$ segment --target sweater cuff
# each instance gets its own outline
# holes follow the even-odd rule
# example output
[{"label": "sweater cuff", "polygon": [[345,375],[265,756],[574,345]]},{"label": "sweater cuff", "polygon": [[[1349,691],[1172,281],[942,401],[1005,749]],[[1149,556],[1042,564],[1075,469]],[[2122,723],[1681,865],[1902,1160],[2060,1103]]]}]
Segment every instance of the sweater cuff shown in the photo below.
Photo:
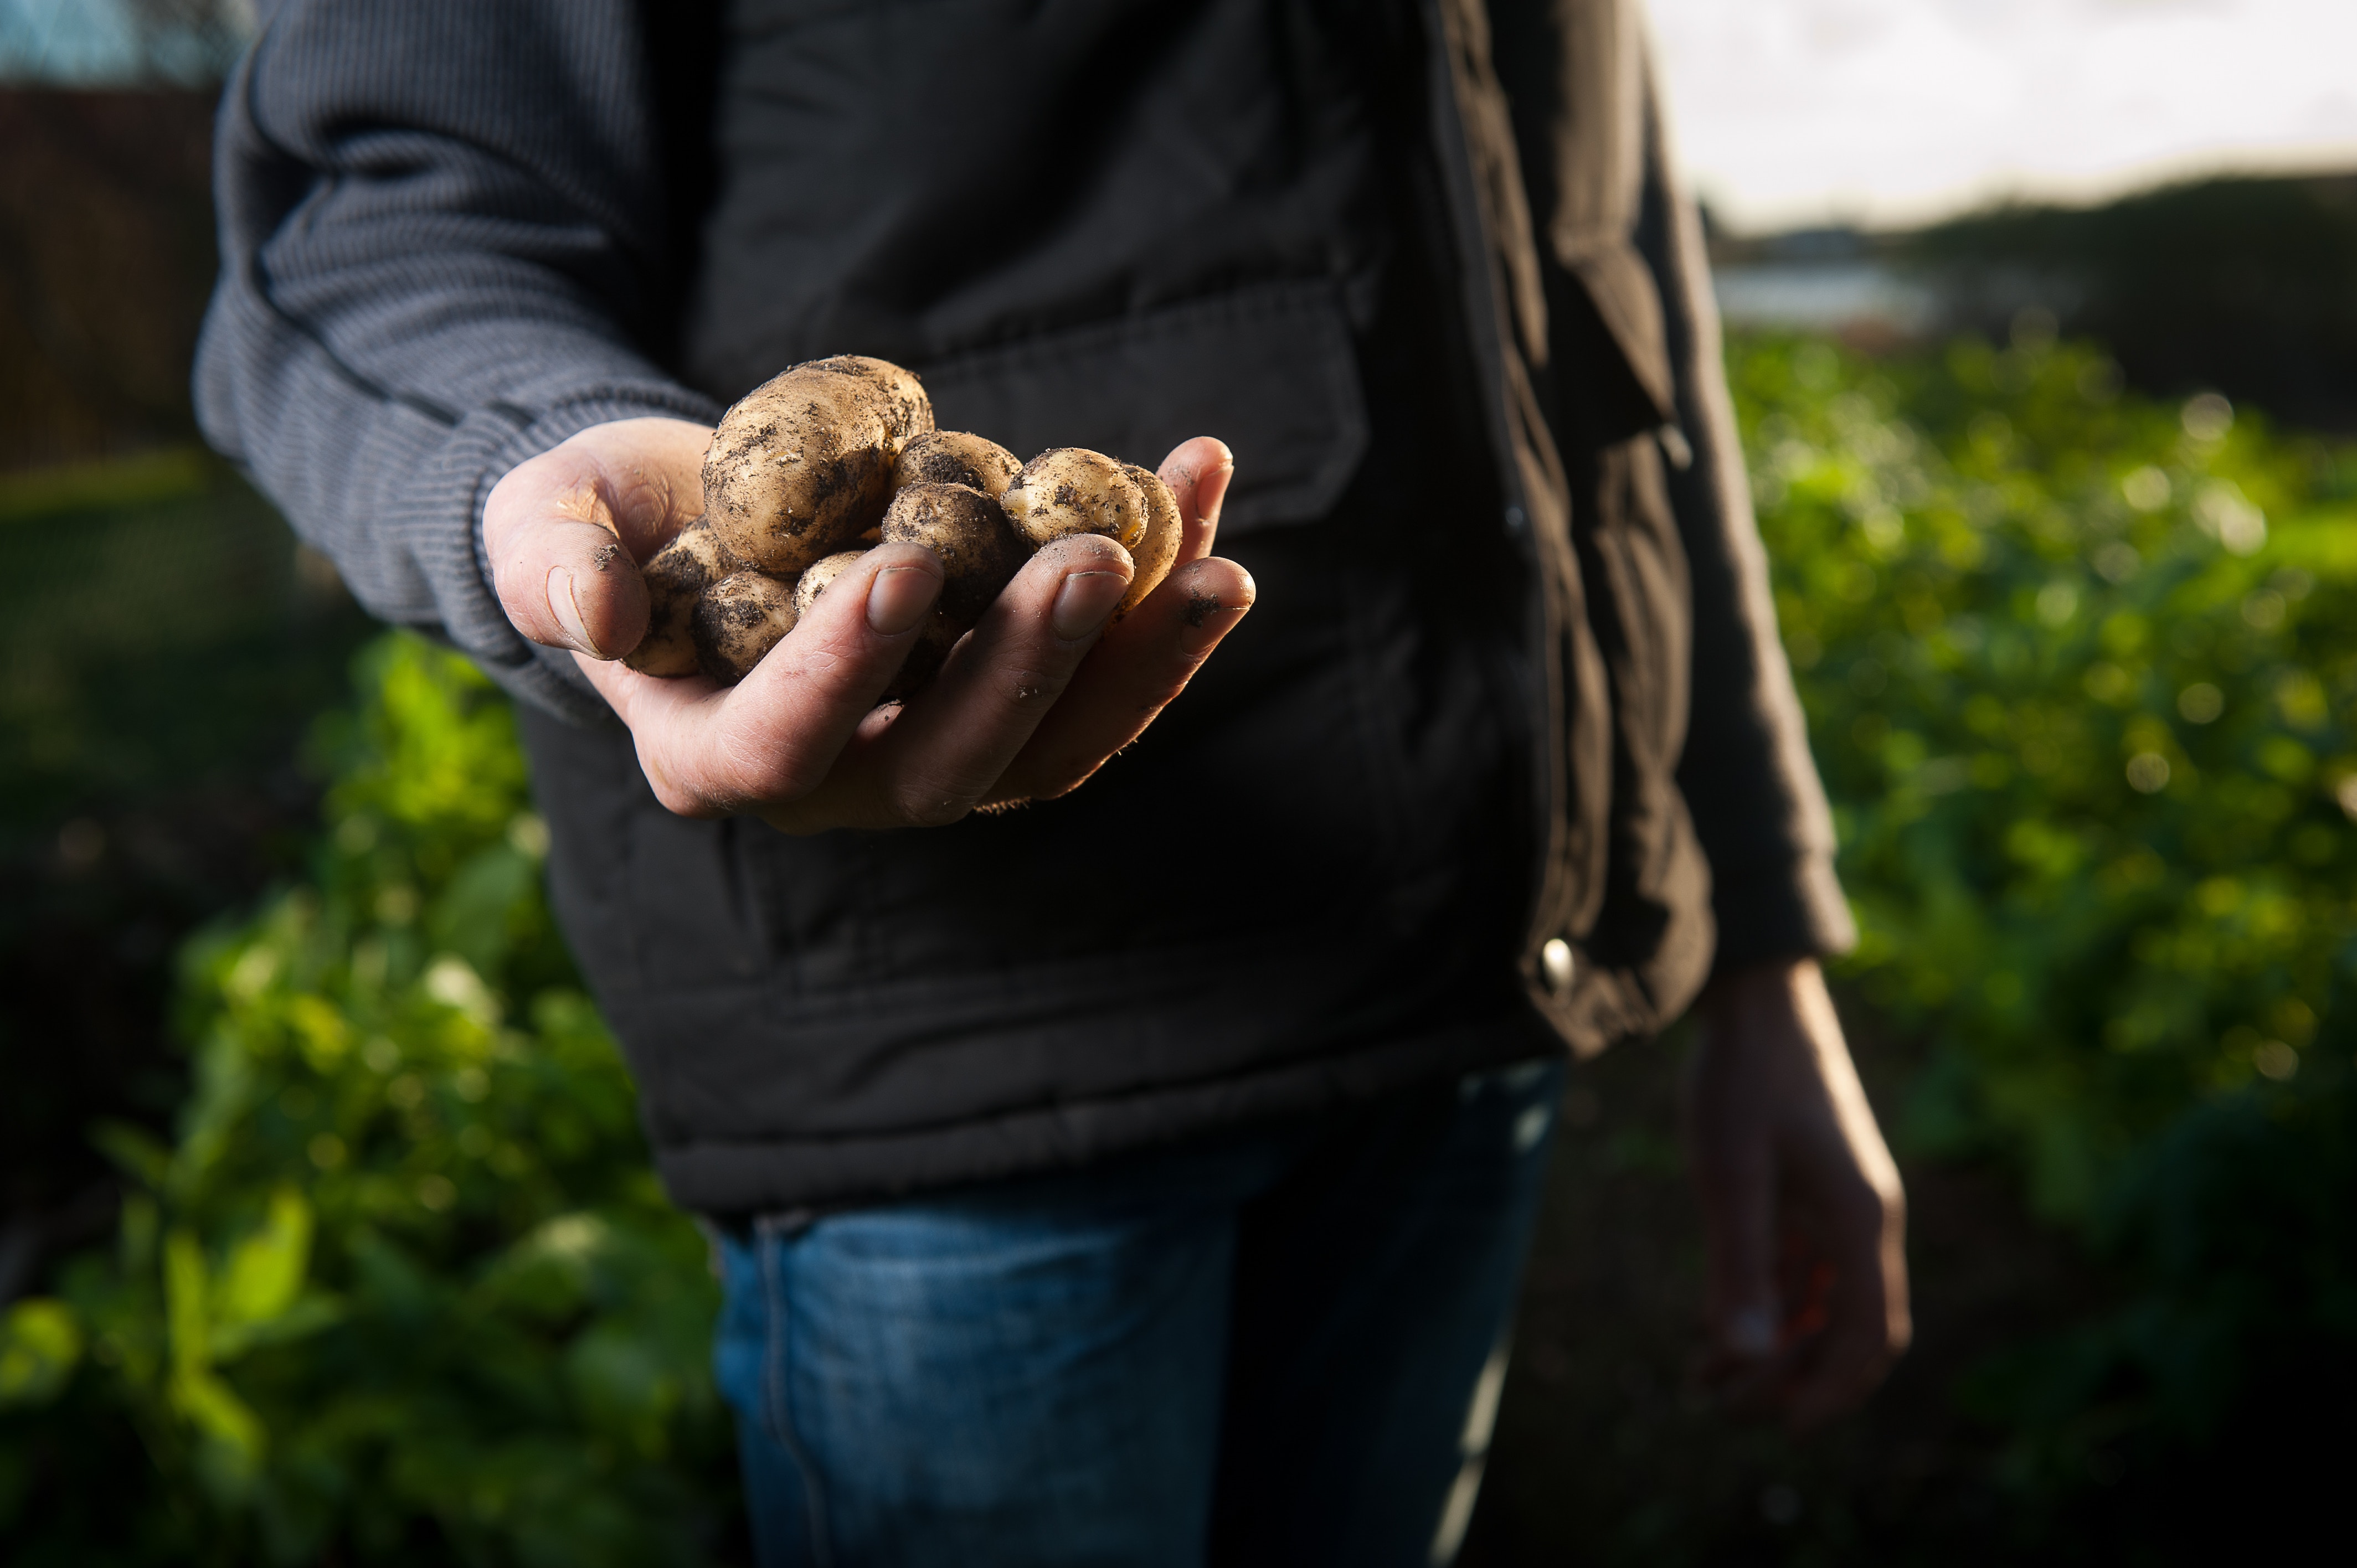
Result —
[{"label": "sweater cuff", "polygon": [[1857,931],[1829,854],[1805,854],[1774,870],[1740,874],[1716,882],[1713,905],[1719,934],[1713,972],[1721,973],[1769,960],[1838,956],[1857,945]]},{"label": "sweater cuff", "polygon": [[499,602],[483,539],[484,512],[491,490],[511,468],[590,427],[613,421],[647,417],[682,418],[706,424],[716,424],[722,411],[718,404],[683,389],[603,389],[554,403],[514,428],[487,452],[472,498],[468,543],[472,581],[481,595],[468,594],[464,606],[444,606],[446,623],[455,641],[511,694],[578,725],[609,725],[617,722],[604,699],[586,679],[570,651],[533,643],[515,630]]}]

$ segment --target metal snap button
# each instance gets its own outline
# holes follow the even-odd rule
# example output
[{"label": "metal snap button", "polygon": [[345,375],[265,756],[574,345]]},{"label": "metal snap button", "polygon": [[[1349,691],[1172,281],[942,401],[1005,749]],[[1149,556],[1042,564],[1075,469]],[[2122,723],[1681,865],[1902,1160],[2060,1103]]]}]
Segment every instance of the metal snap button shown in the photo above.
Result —
[{"label": "metal snap button", "polygon": [[1572,949],[1566,940],[1557,938],[1548,940],[1544,946],[1540,954],[1543,972],[1550,990],[1559,996],[1567,993],[1572,983],[1575,967]]}]

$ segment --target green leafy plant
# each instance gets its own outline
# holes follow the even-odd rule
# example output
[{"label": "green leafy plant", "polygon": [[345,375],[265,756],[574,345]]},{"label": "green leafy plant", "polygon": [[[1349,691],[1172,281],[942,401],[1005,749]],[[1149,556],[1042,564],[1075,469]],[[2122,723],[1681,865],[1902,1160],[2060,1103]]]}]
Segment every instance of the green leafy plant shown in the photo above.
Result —
[{"label": "green leafy plant", "polygon": [[1964,340],[1939,354],[1868,361],[1818,340],[1750,339],[1731,357],[1786,638],[1840,829],[1842,870],[1863,930],[1845,974],[1884,1020],[1928,1043],[1900,1131],[1918,1154],[1996,1155],[2018,1168],[2036,1212],[2074,1230],[2119,1271],[2121,1300],[2068,1334],[2026,1342],[1966,1391],[1975,1410],[2016,1433],[2015,1477],[2068,1489],[2169,1447],[2212,1442],[2246,1393],[2298,1357],[2311,1380],[2344,1377],[2357,1359],[2357,1183],[2344,1136],[2352,1118],[2346,983],[2357,968],[2357,465],[2344,447],[2280,435],[2212,395],[2169,404],[2121,394],[2117,371],[2098,349],[2029,336],[2007,349]]},{"label": "green leafy plant", "polygon": [[[1998,1160],[2018,1171],[2035,1211],[2106,1263],[2114,1294],[1984,1364],[1957,1393],[2004,1441],[2007,1485],[2065,1504],[2108,1482],[2171,1476],[2171,1455],[2263,1453],[2276,1399],[2357,1394],[2357,1109],[2345,992],[2357,966],[2357,461],[2209,398],[2166,404],[2125,394],[2099,350],[2036,338],[1868,360],[1810,338],[1739,338],[1729,355],[1788,644],[1835,809],[1863,945],[1841,970],[1849,993],[1922,1051],[1898,1132],[1914,1157]],[[332,782],[310,875],[186,949],[178,1004],[195,1085],[169,1143],[121,1125],[99,1133],[127,1189],[115,1246],[79,1259],[0,1318],[0,1529],[12,1563],[338,1562],[602,1564],[694,1560],[734,1515],[726,1425],[705,1367],[716,1296],[697,1231],[654,1188],[627,1073],[573,974],[540,892],[544,845],[507,707],[462,660],[397,635],[373,644],[358,665],[360,703],[317,727],[317,763]]]},{"label": "green leafy plant", "polygon": [[[0,1526],[59,1561],[111,1559],[629,1563],[688,1560],[729,1513],[726,1430],[705,1366],[716,1298],[700,1235],[659,1195],[636,1128],[634,1093],[610,1039],[574,983],[540,893],[546,831],[531,812],[510,710],[462,660],[393,636],[362,657],[362,706],[321,725],[317,749],[333,777],[314,877],[248,919],[201,937],[184,954],[181,1026],[194,1051],[196,1086],[168,1147],[124,1125],[101,1131],[129,1187],[116,1253],[73,1263],[56,1296],[16,1304],[0,1345]],[[154,1467],[129,1520],[58,1517],[51,1487],[109,1484],[71,1470],[74,1445],[39,1439],[80,1398],[90,1422],[127,1413]]]}]

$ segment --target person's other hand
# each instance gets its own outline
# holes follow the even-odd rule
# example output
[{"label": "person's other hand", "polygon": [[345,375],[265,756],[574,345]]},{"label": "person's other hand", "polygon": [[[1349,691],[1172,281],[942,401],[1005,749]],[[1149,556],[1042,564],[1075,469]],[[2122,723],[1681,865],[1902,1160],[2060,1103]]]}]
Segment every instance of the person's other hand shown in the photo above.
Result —
[{"label": "person's other hand", "polygon": [[931,553],[906,544],[877,546],[834,583],[803,620],[738,685],[645,676],[616,661],[644,636],[649,607],[638,566],[703,510],[700,469],[710,430],[681,420],[639,419],[596,426],[509,472],[488,499],[483,533],[496,588],[511,622],[533,641],[573,650],[588,678],[632,732],[640,763],[661,802],[685,816],[754,811],[789,832],[947,823],[980,808],[1060,795],[1076,787],[1146,727],[1253,604],[1254,583],[1238,564],[1209,555],[1233,464],[1224,445],[1204,436],[1181,444],[1161,465],[1186,528],[1177,564],[1164,583],[1115,626],[1105,626],[1133,575],[1126,552],[1093,535],[1061,540],[1036,553],[928,686],[902,705],[876,705],[916,639],[942,581]]},{"label": "person's other hand", "polygon": [[1817,963],[1803,960],[1759,964],[1719,978],[1704,996],[1702,1045],[1687,1083],[1688,1137],[1707,1233],[1710,1350],[1705,1375],[1739,1408],[1781,1414],[1795,1430],[1806,1430],[1862,1402],[1910,1338],[1902,1185],[1858,1079]]}]

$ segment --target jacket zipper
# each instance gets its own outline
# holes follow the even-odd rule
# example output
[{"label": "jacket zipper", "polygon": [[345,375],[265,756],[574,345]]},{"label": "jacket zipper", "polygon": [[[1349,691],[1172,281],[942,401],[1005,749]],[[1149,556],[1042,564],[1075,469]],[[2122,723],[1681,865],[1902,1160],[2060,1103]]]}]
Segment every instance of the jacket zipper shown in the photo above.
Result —
[{"label": "jacket zipper", "polygon": [[1538,686],[1540,708],[1529,728],[1534,743],[1533,811],[1541,862],[1516,966],[1528,991],[1561,1002],[1539,977],[1537,956],[1544,943],[1557,937],[1557,885],[1568,872],[1568,736],[1563,714],[1565,674],[1549,652],[1562,642],[1544,553],[1539,549],[1516,453],[1503,366],[1505,319],[1497,291],[1495,244],[1487,226],[1471,165],[1469,134],[1456,89],[1452,46],[1441,7],[1450,0],[1423,0],[1432,104],[1431,127],[1456,245],[1458,285],[1503,503],[1501,521],[1525,569],[1529,595],[1536,596],[1535,616],[1526,597],[1523,623],[1529,631],[1525,652],[1532,676],[1523,687]]}]

